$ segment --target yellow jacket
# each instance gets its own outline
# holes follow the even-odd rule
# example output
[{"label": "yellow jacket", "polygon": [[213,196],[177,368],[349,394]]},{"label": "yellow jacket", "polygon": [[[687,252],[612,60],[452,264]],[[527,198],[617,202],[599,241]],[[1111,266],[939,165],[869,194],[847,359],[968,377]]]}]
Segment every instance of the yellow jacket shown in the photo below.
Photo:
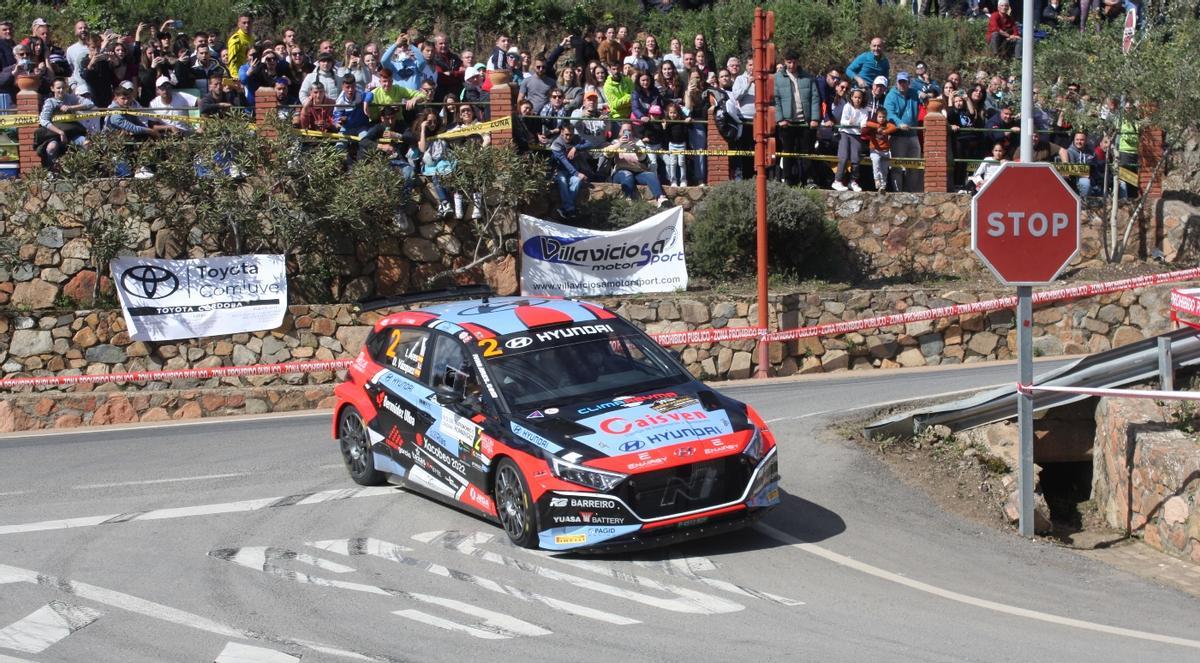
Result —
[{"label": "yellow jacket", "polygon": [[248,58],[248,52],[253,42],[253,37],[239,28],[228,38],[227,45],[227,59],[229,76],[232,78],[238,78],[238,71],[241,65],[247,62]]}]

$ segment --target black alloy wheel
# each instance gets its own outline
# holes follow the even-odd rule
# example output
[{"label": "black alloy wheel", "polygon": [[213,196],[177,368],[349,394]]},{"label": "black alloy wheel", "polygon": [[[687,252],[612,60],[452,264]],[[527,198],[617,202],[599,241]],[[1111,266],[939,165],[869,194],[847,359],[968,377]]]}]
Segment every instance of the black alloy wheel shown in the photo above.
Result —
[{"label": "black alloy wheel", "polygon": [[364,421],[355,406],[347,406],[340,415],[338,428],[340,449],[351,478],[360,485],[372,486],[385,484],[385,476],[374,468],[370,439]]},{"label": "black alloy wheel", "polygon": [[538,542],[537,533],[536,514],[530,494],[519,467],[510,458],[502,458],[497,468],[494,486],[494,497],[500,522],[511,541],[521,547],[536,548]]}]

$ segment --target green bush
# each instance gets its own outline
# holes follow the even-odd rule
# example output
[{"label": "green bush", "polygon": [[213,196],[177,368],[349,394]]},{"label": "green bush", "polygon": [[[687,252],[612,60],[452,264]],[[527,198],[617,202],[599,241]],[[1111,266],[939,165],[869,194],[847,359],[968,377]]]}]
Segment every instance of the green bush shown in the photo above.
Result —
[{"label": "green bush", "polygon": [[[694,210],[695,220],[690,227],[691,236],[688,251],[689,268],[694,274],[715,279],[736,278],[755,274],[756,260],[756,222],[755,183],[751,181],[736,181],[714,186]],[[832,247],[832,238],[827,226],[824,207],[817,193],[773,182],[768,185],[768,263],[771,274],[792,277],[820,276],[827,264],[825,257]]]}]

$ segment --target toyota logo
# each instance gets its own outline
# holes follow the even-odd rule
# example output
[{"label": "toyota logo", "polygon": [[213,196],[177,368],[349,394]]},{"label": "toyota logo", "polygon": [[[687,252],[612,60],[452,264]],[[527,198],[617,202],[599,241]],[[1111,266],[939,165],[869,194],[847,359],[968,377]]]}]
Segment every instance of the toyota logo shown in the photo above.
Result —
[{"label": "toyota logo", "polygon": [[515,350],[525,348],[532,344],[532,339],[528,335],[511,339],[505,343],[505,348]]},{"label": "toyota logo", "polygon": [[125,270],[121,276],[121,285],[124,290],[134,296],[150,299],[161,299],[167,297],[177,291],[180,285],[178,277],[172,272],[164,268],[152,265],[136,265]]},{"label": "toyota logo", "polygon": [[620,445],[620,450],[624,452],[630,452],[638,450],[645,446],[645,442],[641,440],[631,440]]}]

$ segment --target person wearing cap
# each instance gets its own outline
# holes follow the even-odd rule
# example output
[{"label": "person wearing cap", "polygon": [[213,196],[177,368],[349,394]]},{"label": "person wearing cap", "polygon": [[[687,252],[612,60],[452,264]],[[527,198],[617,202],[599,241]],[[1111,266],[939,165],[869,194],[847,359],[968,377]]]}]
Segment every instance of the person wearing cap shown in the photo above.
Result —
[{"label": "person wearing cap", "polygon": [[516,46],[511,46],[505,54],[506,68],[510,73],[510,79],[512,83],[519,85],[527,75],[527,73],[522,65],[521,52]]},{"label": "person wearing cap", "polygon": [[491,95],[484,89],[485,77],[485,66],[481,63],[476,63],[464,72],[464,86],[462,91],[459,95],[459,100],[463,103],[471,104],[481,111],[482,116],[486,120],[490,111],[488,104]]},{"label": "person wearing cap", "polygon": [[327,92],[337,90],[341,84],[335,73],[333,55],[328,53],[317,56],[317,64],[313,71],[305,76],[300,86],[299,98],[306,103],[310,96],[310,92],[314,83],[321,82]]},{"label": "person wearing cap", "polygon": [[388,68],[393,74],[393,85],[415,91],[419,89],[426,61],[424,56],[419,48],[414,48],[410,42],[407,33],[401,33],[391,45],[381,55],[380,66]]},{"label": "person wearing cap", "polygon": [[[180,92],[174,89],[170,77],[160,76],[155,81],[156,94],[149,102],[150,108],[156,110],[157,115],[165,117],[185,117],[189,115],[191,109],[197,107],[197,98],[191,94]],[[162,123],[175,128],[180,134],[189,134],[194,132],[195,126],[185,121],[164,119]]]},{"label": "person wearing cap", "polygon": [[[105,126],[107,131],[125,134],[134,141],[142,141],[156,139],[177,132],[176,128],[147,117],[126,112],[143,108],[135,99],[135,85],[129,81],[124,81],[115,89],[113,102],[109,108],[111,112],[106,118]],[[154,176],[148,167],[143,165],[133,174],[136,179],[148,179]],[[128,163],[117,163],[117,176],[126,176],[129,169]]]},{"label": "person wearing cap", "polygon": [[1009,0],[998,0],[996,11],[991,14],[988,22],[986,40],[991,53],[1004,59],[1011,59],[1019,48],[1020,40],[1020,26],[1012,16],[1012,8]]},{"label": "person wearing cap", "polygon": [[890,76],[890,62],[884,53],[885,43],[883,37],[874,37],[870,43],[869,50],[858,55],[846,68],[846,75],[860,87],[864,89],[868,88],[870,83],[878,76],[882,76],[886,78]]},{"label": "person wearing cap", "polygon": [[78,121],[55,121],[55,116],[87,111],[94,108],[94,103],[69,92],[67,79],[57,78],[51,86],[52,96],[45,100],[39,116],[39,129],[35,132],[34,141],[37,151],[43,158],[43,165],[48,168],[52,168],[57,159],[64,153],[67,145],[72,144],[85,148],[88,144],[86,128]]},{"label": "person wearing cap", "polygon": [[[899,129],[891,138],[891,157],[896,158],[921,158],[921,145],[916,130],[920,105],[916,93],[911,87],[909,72],[901,71],[896,78],[896,83],[885,99],[884,106],[888,114],[888,119],[896,124]],[[894,190],[900,192],[923,192],[923,173],[918,170],[910,170],[901,166],[892,168],[891,172],[895,186]]]},{"label": "person wearing cap", "polygon": [[869,115],[873,117],[875,111],[879,108],[884,108],[884,104],[889,90],[888,85],[888,79],[883,76],[878,76],[872,81],[872,85],[867,96],[867,110]]},{"label": "person wearing cap", "polygon": [[918,96],[919,101],[924,105],[931,99],[942,95],[941,87],[933,77],[925,62],[919,60],[915,65],[915,72],[911,79],[911,86]]},{"label": "person wearing cap", "polygon": [[[612,134],[615,128],[609,116],[599,107],[599,94],[593,90],[584,93],[582,107],[574,111],[571,116],[575,132],[581,139],[593,145],[599,145],[607,142]],[[598,159],[598,155],[589,155],[594,159]]]},{"label": "person wearing cap", "polygon": [[[816,84],[812,76],[799,67],[799,53],[791,49],[784,55],[784,68],[774,75],[774,102],[780,151],[786,153],[802,153],[811,151],[816,139],[816,132],[821,116],[821,98]],[[779,179],[793,185],[804,181],[804,173],[809,164],[794,157],[781,157]]]},{"label": "person wearing cap", "polygon": [[237,29],[228,38],[226,46],[227,69],[230,77],[238,77],[240,67],[247,62],[250,49],[254,42],[252,34],[253,26],[253,17],[244,13],[239,15],[237,22]]}]

